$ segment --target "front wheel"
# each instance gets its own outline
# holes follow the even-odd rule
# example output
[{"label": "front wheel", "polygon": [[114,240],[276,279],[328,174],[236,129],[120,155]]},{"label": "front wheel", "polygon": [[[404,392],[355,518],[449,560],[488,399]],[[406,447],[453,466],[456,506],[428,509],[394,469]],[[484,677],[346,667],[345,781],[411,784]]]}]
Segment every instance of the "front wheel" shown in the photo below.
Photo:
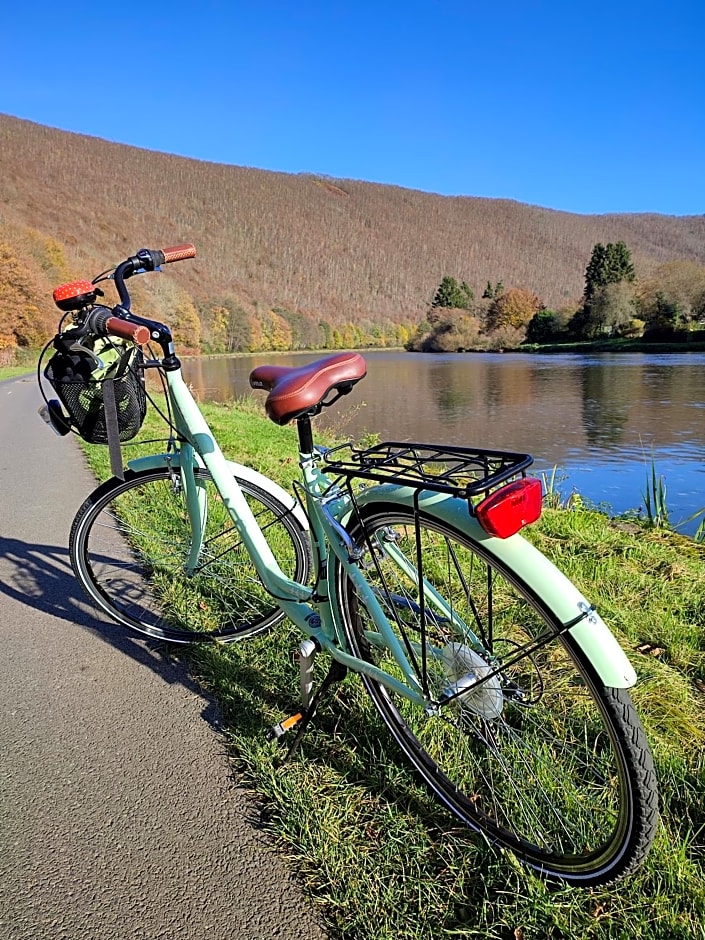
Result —
[{"label": "front wheel", "polygon": [[[163,467],[139,472],[127,471],[124,482],[112,478],[91,494],[75,516],[70,535],[70,558],[77,578],[97,606],[117,622],[137,632],[169,642],[189,643],[211,638],[229,642],[263,631],[281,620],[284,614],[264,587],[207,470],[196,469],[194,477],[208,508],[201,552],[194,570],[187,566],[191,544],[191,529],[180,474]],[[307,535],[293,514],[277,499],[253,483],[236,478],[285,575],[300,583],[306,583],[310,568],[310,548]]]},{"label": "front wheel", "polygon": [[[461,531],[422,512],[417,533],[413,510],[391,505],[369,505],[349,528],[351,536],[363,550],[362,564],[428,702],[423,708],[368,677],[362,680],[395,742],[442,804],[465,824],[486,834],[543,876],[586,887],[611,882],[638,867],[653,841],[657,819],[657,795],[654,768],[644,733],[626,690],[604,687],[582,650],[562,633],[559,618],[518,576]],[[339,567],[336,582],[348,641],[355,654],[401,679],[405,678],[352,584]]]}]

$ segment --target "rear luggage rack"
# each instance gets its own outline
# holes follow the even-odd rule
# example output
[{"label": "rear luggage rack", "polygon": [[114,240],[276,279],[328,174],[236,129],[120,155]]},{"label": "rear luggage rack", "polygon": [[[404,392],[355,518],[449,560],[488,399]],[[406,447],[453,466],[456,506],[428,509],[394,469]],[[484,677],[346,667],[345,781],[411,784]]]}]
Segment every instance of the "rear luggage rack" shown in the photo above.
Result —
[{"label": "rear luggage rack", "polygon": [[531,455],[500,451],[403,442],[382,442],[369,448],[359,449],[348,443],[327,451],[324,456],[326,466],[339,475],[351,478],[360,478],[446,493],[466,499],[484,493],[509,479],[521,475],[534,462]]}]

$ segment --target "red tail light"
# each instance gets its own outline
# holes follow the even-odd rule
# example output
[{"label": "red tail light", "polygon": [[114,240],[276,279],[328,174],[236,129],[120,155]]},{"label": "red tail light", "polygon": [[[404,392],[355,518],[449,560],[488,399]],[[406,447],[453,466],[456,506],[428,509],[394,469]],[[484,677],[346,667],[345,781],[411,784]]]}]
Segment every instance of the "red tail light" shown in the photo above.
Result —
[{"label": "red tail light", "polygon": [[524,526],[536,521],[541,514],[542,500],[542,487],[539,479],[527,477],[504,486],[481,501],[475,508],[476,517],[485,531],[494,536],[501,538],[506,538],[516,533]]}]

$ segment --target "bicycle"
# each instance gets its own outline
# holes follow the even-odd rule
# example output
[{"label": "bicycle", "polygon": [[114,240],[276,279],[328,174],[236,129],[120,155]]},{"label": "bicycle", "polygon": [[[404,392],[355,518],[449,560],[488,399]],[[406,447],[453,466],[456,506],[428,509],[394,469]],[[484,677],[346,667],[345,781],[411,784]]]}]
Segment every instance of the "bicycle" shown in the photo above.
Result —
[{"label": "bicycle", "polygon": [[[149,637],[176,643],[229,642],[259,633],[288,616],[303,634],[300,655],[302,708],[273,731],[279,735],[296,726],[293,751],[328,687],[348,672],[358,673],[396,745],[450,815],[506,849],[541,876],[584,887],[609,883],[634,871],[648,854],[657,826],[657,787],[650,750],[627,690],[637,679],[628,659],[593,606],[519,531],[541,515],[541,482],[526,474],[532,456],[477,448],[386,442],[363,449],[348,443],[328,450],[314,445],[312,419],[364,379],[367,364],[358,352],[337,353],[298,368],[264,365],[251,372],[250,386],[266,391],[265,412],[278,425],[297,422],[301,476],[296,498],[256,471],[226,460],[184,381],[169,326],[132,313],[126,279],[196,255],[189,245],[161,251],[144,249],[90,281],[75,282],[56,290],[55,301],[74,322],[54,338],[54,355],[45,371],[62,401],[47,400],[44,416],[60,434],[71,430],[110,446],[115,475],[96,489],[78,510],[70,532],[70,557],[76,577],[97,607],[123,626]],[[135,434],[143,416],[144,369],[157,368],[164,384],[169,441],[165,452],[129,460],[123,473],[119,446]],[[98,282],[112,278],[120,299],[113,308],[100,305]],[[322,652],[330,657],[329,672],[314,695],[312,662]],[[91,400],[99,419],[83,419]]]}]

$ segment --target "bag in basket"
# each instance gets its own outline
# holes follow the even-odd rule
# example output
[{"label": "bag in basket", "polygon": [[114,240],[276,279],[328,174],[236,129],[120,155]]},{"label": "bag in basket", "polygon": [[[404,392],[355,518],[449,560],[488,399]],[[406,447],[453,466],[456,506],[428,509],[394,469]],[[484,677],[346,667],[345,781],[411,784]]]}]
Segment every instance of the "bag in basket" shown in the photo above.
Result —
[{"label": "bag in basket", "polygon": [[72,425],[83,439],[93,444],[109,444],[109,435],[106,419],[106,381],[111,385],[114,396],[119,441],[124,442],[132,439],[139,432],[146,414],[146,397],[142,367],[143,357],[139,347],[109,341],[95,340],[92,351],[82,345],[74,344],[57,350],[47,364],[44,373],[69,415]]}]

